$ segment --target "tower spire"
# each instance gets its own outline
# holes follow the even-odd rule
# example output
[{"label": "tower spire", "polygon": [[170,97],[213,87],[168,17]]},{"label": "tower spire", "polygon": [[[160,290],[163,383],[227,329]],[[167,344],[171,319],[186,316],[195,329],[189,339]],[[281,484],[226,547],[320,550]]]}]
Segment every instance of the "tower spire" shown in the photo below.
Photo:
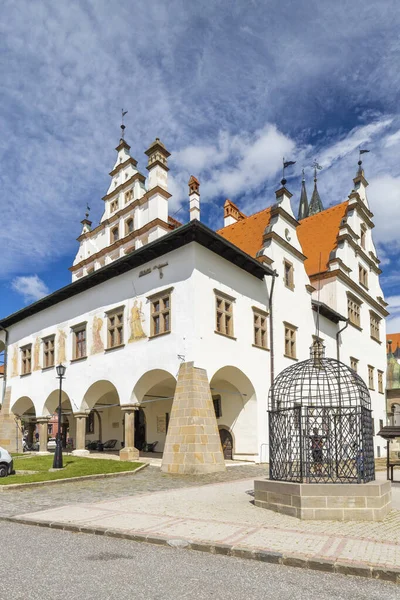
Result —
[{"label": "tower spire", "polygon": [[302,183],[300,200],[299,207],[298,216],[298,220],[304,219],[304,218],[308,217],[309,213],[309,207],[307,193],[305,184],[305,180],[304,169],[302,169]]},{"label": "tower spire", "polygon": [[364,174],[364,170],[362,166],[362,161],[361,156],[370,151],[366,149],[359,149],[359,154],[358,167],[357,171],[356,176],[353,180],[354,184],[354,189],[359,195],[362,201],[368,205],[366,190],[368,183],[366,179]]},{"label": "tower spire", "polygon": [[314,168],[314,188],[311,200],[309,206],[309,216],[316,214],[324,210],[322,202],[318,191],[317,184],[317,172],[323,168],[315,160],[313,166]]}]

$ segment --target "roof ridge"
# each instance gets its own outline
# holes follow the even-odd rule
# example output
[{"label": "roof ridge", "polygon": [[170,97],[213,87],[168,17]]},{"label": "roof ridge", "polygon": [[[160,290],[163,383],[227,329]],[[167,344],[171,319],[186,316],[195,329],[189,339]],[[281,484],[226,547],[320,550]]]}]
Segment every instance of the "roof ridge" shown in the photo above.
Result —
[{"label": "roof ridge", "polygon": [[347,199],[339,203],[329,207],[319,212],[304,218],[302,221],[303,222],[313,218],[317,217],[341,206],[344,204],[348,203],[350,201]]}]

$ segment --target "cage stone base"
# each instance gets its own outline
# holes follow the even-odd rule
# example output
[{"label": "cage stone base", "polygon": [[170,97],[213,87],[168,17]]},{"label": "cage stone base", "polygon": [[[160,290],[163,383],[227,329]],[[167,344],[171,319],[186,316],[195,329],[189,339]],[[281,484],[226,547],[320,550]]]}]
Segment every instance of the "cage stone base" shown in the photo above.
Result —
[{"label": "cage stone base", "polygon": [[292,516],[300,519],[311,520],[360,521],[382,521],[391,509],[391,483],[387,481],[381,482],[375,481],[363,484],[304,484],[260,479],[255,481],[255,502],[256,506]]}]

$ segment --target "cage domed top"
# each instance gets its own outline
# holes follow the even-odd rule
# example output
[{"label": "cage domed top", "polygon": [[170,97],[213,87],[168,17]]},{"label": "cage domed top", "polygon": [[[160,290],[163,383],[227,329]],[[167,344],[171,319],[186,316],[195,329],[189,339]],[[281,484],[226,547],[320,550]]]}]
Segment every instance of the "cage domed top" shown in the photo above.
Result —
[{"label": "cage domed top", "polygon": [[311,354],[310,359],[300,362],[283,370],[275,379],[270,389],[269,396],[269,410],[280,410],[303,406],[326,407],[355,407],[360,406],[367,409],[371,408],[370,394],[366,385],[359,375],[352,369],[340,361],[330,358],[326,358],[323,344],[317,340],[311,348]]}]

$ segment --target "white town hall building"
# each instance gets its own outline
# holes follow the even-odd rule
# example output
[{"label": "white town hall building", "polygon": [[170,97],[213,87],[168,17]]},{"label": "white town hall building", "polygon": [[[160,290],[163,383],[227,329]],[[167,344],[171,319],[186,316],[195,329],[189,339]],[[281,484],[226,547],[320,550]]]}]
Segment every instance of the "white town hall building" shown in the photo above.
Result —
[{"label": "white town hall building", "polygon": [[[71,438],[76,453],[84,453],[87,441],[115,439],[122,458],[135,459],[138,451],[157,441],[156,451],[164,452],[163,469],[172,473],[207,472],[221,468],[221,440],[225,457],[259,462],[268,460],[268,393],[272,378],[285,368],[309,357],[310,347],[319,335],[326,348],[326,354],[351,366],[367,382],[371,395],[376,433],[385,417],[385,318],[388,314],[379,281],[380,268],[372,238],[373,223],[366,193],[367,184],[360,161],[349,199],[324,210],[316,186],[309,205],[303,180],[298,218],[292,213],[291,196],[283,180],[273,205],[247,217],[228,199],[224,207],[225,226],[216,233],[200,221],[200,184],[193,175],[189,181],[190,222],[182,225],[169,216],[168,151],[158,139],[146,150],[148,178],[141,174],[125,140],[120,140],[102,217],[95,229],[87,217],[83,220],[78,252],[71,269],[72,283],[0,321],[0,349],[6,349],[6,365],[0,417],[0,445],[13,450],[22,443],[18,420],[39,424],[41,450],[47,450],[47,423],[58,407],[58,385],[54,366],[62,362],[67,368],[62,394],[63,436]],[[382,441],[375,436],[375,452],[379,457]]]}]

